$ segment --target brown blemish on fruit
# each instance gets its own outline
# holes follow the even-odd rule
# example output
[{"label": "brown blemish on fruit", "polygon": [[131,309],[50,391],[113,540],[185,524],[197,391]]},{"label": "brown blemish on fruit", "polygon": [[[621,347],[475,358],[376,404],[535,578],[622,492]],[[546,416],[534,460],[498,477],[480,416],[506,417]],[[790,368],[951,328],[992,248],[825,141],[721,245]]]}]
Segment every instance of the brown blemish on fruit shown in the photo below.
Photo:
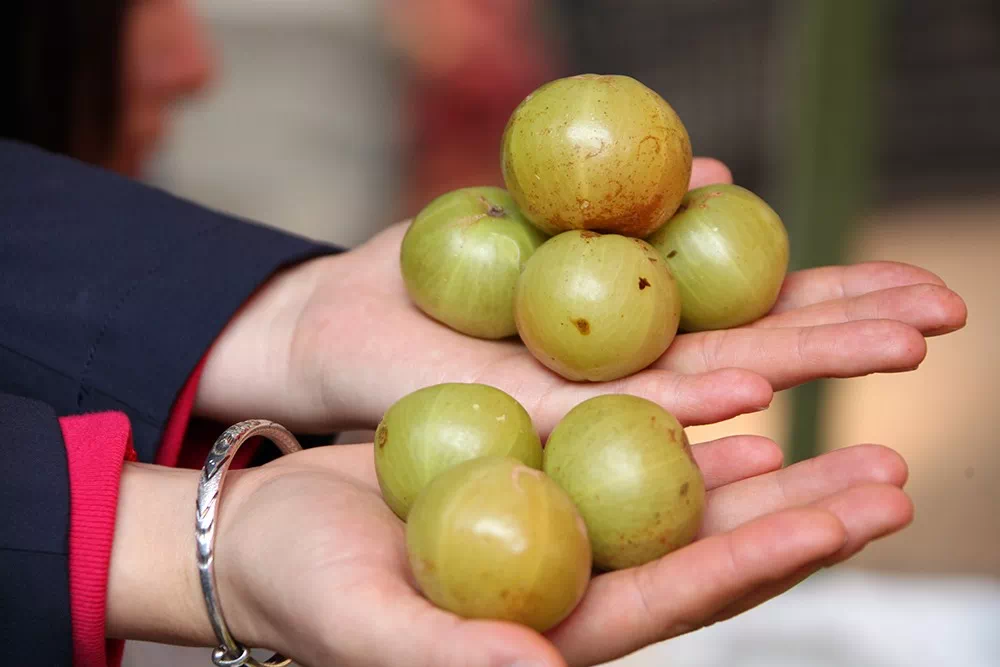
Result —
[{"label": "brown blemish on fruit", "polygon": [[681,485],[679,494],[681,498],[687,495],[689,490],[689,484],[690,483],[686,482],[685,483]]},{"label": "brown blemish on fruit", "polygon": [[654,146],[653,151],[658,155],[661,151],[661,142],[659,138],[652,135],[647,135],[640,141],[637,153],[642,153],[643,145],[648,141],[654,141]]},{"label": "brown blemish on fruit", "polygon": [[588,320],[581,318],[573,320],[573,324],[575,325],[582,335],[589,335],[590,331],[590,326]]},{"label": "brown blemish on fruit", "polygon": [[679,252],[675,249],[669,252],[666,256],[668,259],[671,258],[675,257],[678,253]]},{"label": "brown blemish on fruit", "polygon": [[601,145],[596,151],[592,152],[586,154],[584,159],[590,159],[599,155],[604,151],[606,145],[604,141],[601,141]]},{"label": "brown blemish on fruit", "polygon": [[376,440],[377,444],[380,449],[384,447],[387,441],[387,434],[388,428],[384,426],[379,428],[376,435]]},{"label": "brown blemish on fruit", "polygon": [[[601,207],[595,211],[595,217],[588,220],[588,227],[599,232],[614,233],[642,240],[638,237],[644,237],[651,231],[654,216],[658,218],[662,208],[664,197],[664,192],[656,191],[647,195],[647,202],[643,205],[631,208],[626,200],[619,205]],[[644,195],[637,194],[637,198]]]},{"label": "brown blemish on fruit", "polygon": [[707,203],[709,199],[716,197],[723,196],[724,193],[717,191],[707,193],[700,199],[701,203],[700,202],[699,208],[703,209],[707,209]]},{"label": "brown blemish on fruit", "polygon": [[616,186],[616,191],[613,193],[609,193],[605,195],[604,200],[609,202],[620,195],[624,189],[624,185],[619,181],[613,180],[609,182],[612,183]]},{"label": "brown blemish on fruit", "polygon": [[645,289],[645,288],[650,286],[650,282],[645,278],[640,276],[638,284],[639,288],[640,291]]},{"label": "brown blemish on fruit", "polygon": [[601,236],[600,234],[592,231],[585,230],[580,232],[580,238],[587,240]]},{"label": "brown blemish on fruit", "polygon": [[695,462],[692,449],[688,438],[686,432],[682,431],[680,432],[682,449],[683,451],[690,461]]}]

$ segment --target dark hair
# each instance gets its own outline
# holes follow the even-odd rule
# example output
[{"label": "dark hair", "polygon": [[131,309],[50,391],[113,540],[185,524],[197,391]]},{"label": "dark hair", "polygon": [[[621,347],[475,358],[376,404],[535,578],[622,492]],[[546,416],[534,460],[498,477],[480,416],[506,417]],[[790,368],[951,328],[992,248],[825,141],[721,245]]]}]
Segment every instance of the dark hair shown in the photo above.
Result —
[{"label": "dark hair", "polygon": [[92,161],[102,160],[111,150],[120,97],[120,57],[122,28],[127,0],[6,0],[0,14],[7,13],[9,18],[0,22],[0,96],[0,137],[31,143],[48,150]]}]

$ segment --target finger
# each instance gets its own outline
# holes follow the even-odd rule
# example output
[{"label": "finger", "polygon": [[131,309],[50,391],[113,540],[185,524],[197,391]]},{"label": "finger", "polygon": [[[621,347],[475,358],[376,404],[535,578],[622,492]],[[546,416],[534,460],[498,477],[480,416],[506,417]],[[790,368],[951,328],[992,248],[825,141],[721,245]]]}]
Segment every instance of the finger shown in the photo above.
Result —
[{"label": "finger", "polygon": [[720,161],[713,158],[697,157],[692,160],[692,173],[690,179],[689,189],[720,183],[733,183],[732,174],[728,167]]},{"label": "finger", "polygon": [[[705,480],[706,488],[711,489],[781,469],[783,453],[780,447],[767,437],[748,436],[734,436],[692,445],[692,452]],[[380,494],[374,463],[373,444],[367,443],[312,448],[277,460],[269,465],[286,467],[290,465],[325,468],[347,477],[371,491]]]},{"label": "finger", "polygon": [[[683,374],[651,369],[612,382],[590,383],[557,383],[548,388],[544,394],[525,403],[534,419],[536,427],[544,438],[568,411],[583,401],[601,394],[612,393],[637,395],[660,404],[686,426],[713,423],[743,414],[764,409],[770,404],[773,394],[770,384],[756,373],[736,368],[719,369],[706,373]],[[524,392],[515,392],[514,395],[523,396]]]},{"label": "finger", "polygon": [[826,562],[827,566],[842,562],[854,556],[871,542],[903,529],[913,521],[914,506],[912,501],[899,485],[892,483],[863,483],[812,503],[813,507],[823,509],[838,517],[848,531],[848,542]]},{"label": "finger", "polygon": [[830,266],[803,270],[791,273],[786,277],[773,312],[782,312],[834,299],[848,298],[883,289],[919,284],[932,284],[945,287],[944,281],[935,274],[918,267],[902,263],[881,261],[861,263],[845,266]]},{"label": "finger", "polygon": [[866,485],[846,490],[817,502],[814,506],[830,511],[844,524],[848,535],[847,544],[823,562],[812,564],[784,579],[754,591],[728,606],[712,619],[712,623],[727,620],[787,591],[819,570],[850,558],[871,542],[901,530],[913,521],[913,504],[909,497],[896,486],[888,485]]},{"label": "finger", "polygon": [[[350,615],[365,626],[365,632],[345,632],[342,626],[334,647],[335,653],[319,664],[405,665],[415,667],[513,667],[528,664],[539,667],[565,667],[565,661],[553,645],[541,635],[526,627],[515,623],[486,620],[467,620],[435,607],[401,580],[379,586],[376,591],[371,587],[353,592]],[[344,620],[344,610],[331,622],[337,624],[337,618]]]},{"label": "finger", "polygon": [[958,294],[938,285],[925,283],[877,290],[857,296],[834,299],[795,309],[785,311],[762,318],[751,326],[761,328],[800,327],[868,320],[896,320],[912,326],[926,336],[943,334],[958,330],[966,324],[967,306]]},{"label": "finger", "polygon": [[692,452],[705,481],[706,488],[710,490],[781,469],[783,453],[780,447],[770,439],[764,437],[748,436],[733,436],[693,445]]},{"label": "finger", "polygon": [[924,336],[910,325],[891,320],[867,320],[788,329],[744,328],[687,334],[677,337],[664,356],[656,363],[656,367],[683,373],[702,373],[719,368],[739,367],[758,373],[777,391],[815,379],[856,377],[878,372],[895,372],[915,369],[926,356],[927,346]]},{"label": "finger", "polygon": [[740,598],[759,588],[782,580],[812,563],[819,562],[837,552],[845,544],[846,532],[840,521],[828,511],[810,508],[789,510],[761,518],[732,532],[703,539],[642,567],[605,574],[594,579],[584,599],[570,617],[549,636],[571,665],[589,665],[612,660],[649,645],[702,626],[734,599]]},{"label": "finger", "polygon": [[902,457],[889,448],[876,445],[860,445],[833,451],[795,464],[780,470],[715,489],[709,493],[701,530],[702,535],[722,534],[766,514],[817,502],[858,485],[873,483],[886,484],[901,487],[907,479],[907,467]]}]

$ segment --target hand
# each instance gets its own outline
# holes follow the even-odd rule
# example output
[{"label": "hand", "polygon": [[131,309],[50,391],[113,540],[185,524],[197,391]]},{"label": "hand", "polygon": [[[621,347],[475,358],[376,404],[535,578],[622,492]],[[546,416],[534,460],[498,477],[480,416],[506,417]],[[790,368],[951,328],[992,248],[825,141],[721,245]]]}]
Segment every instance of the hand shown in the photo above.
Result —
[{"label": "hand", "polygon": [[[284,457],[262,468],[230,474],[220,511],[215,557],[221,596],[232,633],[247,644],[281,651],[305,666],[505,667],[519,660],[541,667],[596,665],[746,610],[786,590],[815,570],[847,558],[873,540],[903,528],[912,518],[911,504],[900,488],[906,477],[905,463],[889,449],[869,446],[844,449],[780,470],[781,454],[777,445],[763,438],[739,436],[692,447],[710,490],[701,539],[647,566],[599,575],[571,616],[544,637],[521,626],[501,622],[463,620],[431,605],[415,589],[406,556],[404,526],[382,501],[375,478],[371,445],[323,447]],[[194,560],[192,500],[197,477],[195,471],[163,471],[150,466],[132,470],[123,486],[109,588],[109,631],[112,636],[210,646],[215,644],[201,600]],[[165,482],[175,490],[167,498],[157,492]]]},{"label": "hand", "polygon": [[[459,334],[421,314],[408,299],[399,270],[399,250],[405,222],[383,232],[352,252],[312,261],[274,279],[227,329],[208,359],[197,403],[198,412],[226,421],[265,416],[302,431],[372,429],[392,402],[422,386],[447,381],[484,382],[508,391],[526,406],[544,436],[573,405],[599,393],[627,392],[655,400],[688,425],[711,423],[769,406],[773,388],[779,390],[817,378],[854,376],[915,369],[926,353],[925,337],[953,331],[965,325],[965,303],[936,276],[917,267],[885,262],[811,269],[790,274],[772,314],[751,325],[724,331],[679,335],[662,358],[647,370],[613,383],[570,383],[541,366],[518,340],[484,341]],[[732,180],[728,170],[715,160],[695,159],[691,187]]]}]

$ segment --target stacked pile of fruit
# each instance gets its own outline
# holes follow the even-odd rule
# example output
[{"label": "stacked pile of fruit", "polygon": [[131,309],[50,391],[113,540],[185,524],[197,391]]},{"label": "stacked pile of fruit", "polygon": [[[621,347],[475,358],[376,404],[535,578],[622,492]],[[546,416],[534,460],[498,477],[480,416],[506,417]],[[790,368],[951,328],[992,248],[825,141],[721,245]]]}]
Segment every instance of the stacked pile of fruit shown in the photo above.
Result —
[{"label": "stacked pile of fruit", "polygon": [[639,397],[609,394],[582,401],[558,423],[543,446],[527,412],[514,398],[496,388],[480,384],[447,383],[424,388],[403,397],[386,412],[375,433],[375,467],[382,494],[390,508],[406,523],[407,550],[416,582],[425,596],[437,605],[463,616],[511,620],[544,631],[562,621],[582,599],[594,570],[614,570],[644,564],[691,542],[699,530],[706,490],[681,424],[659,405]]},{"label": "stacked pile of fruit", "polygon": [[[411,300],[428,316],[464,334],[491,340],[518,336],[537,361],[573,381],[612,381],[647,368],[666,351],[679,332],[738,327],[761,317],[773,307],[788,268],[788,235],[779,217],[764,201],[744,188],[721,183],[689,191],[693,155],[688,133],[669,103],[630,77],[583,75],[549,82],[527,97],[513,112],[502,139],[503,188],[468,187],[437,197],[414,220],[401,243],[401,270]],[[506,392],[481,384],[442,384],[415,391],[389,408],[376,431],[375,465],[386,504],[406,523],[407,549],[416,582],[428,600],[461,616],[510,620],[544,631],[563,621],[582,599],[594,571],[640,566],[693,541],[699,530],[706,490],[681,424],[660,406],[639,397],[609,394],[584,401],[564,416],[543,445],[526,410]]]},{"label": "stacked pile of fruit", "polygon": [[502,141],[502,172],[507,188],[469,187],[439,196],[417,215],[403,239],[400,258],[403,278],[412,301],[427,315],[467,335],[492,339],[518,335],[537,360],[568,380],[608,381],[630,375],[649,366],[666,351],[679,331],[695,331],[743,326],[763,316],[774,306],[789,264],[789,240],[781,219],[763,199],[736,184],[716,184],[687,191],[693,163],[688,132],[667,101],[630,77],[584,75],[549,82],[527,97],[512,113]]}]

